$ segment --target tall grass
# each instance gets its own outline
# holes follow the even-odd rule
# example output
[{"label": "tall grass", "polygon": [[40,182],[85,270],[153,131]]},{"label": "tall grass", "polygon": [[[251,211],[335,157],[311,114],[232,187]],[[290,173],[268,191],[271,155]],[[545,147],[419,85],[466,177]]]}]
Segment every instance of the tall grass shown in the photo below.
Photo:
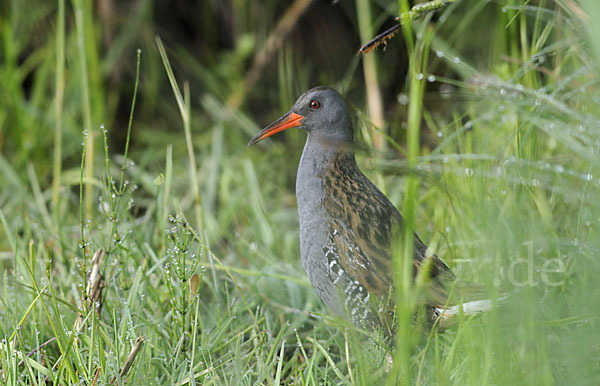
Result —
[{"label": "tall grass", "polygon": [[[228,51],[208,40],[199,52],[164,29],[153,30],[149,2],[127,10],[141,30],[117,29],[110,46],[101,46],[101,35],[106,19],[85,2],[15,2],[0,6],[0,150],[0,379],[7,384],[235,384],[597,384],[600,380],[599,268],[600,168],[598,161],[599,134],[597,21],[600,16],[596,1],[506,1],[488,2],[456,1],[436,14],[408,23],[383,51],[372,52],[378,76],[366,87],[355,51],[341,74],[319,66],[323,58],[302,54],[292,31],[237,104],[231,103],[269,32],[286,8],[276,2],[235,2],[231,13],[237,22]],[[402,279],[398,293],[400,326],[390,369],[381,350],[362,332],[329,314],[316,297],[299,263],[298,232],[293,186],[304,135],[292,132],[248,150],[244,144],[260,127],[288,109],[298,94],[319,81],[342,88],[353,108],[361,143],[370,144],[373,126],[388,140],[385,151],[359,153],[361,168],[380,184],[427,244],[463,279],[483,284],[497,306],[489,313],[474,317],[459,316],[448,329],[431,329],[413,323],[414,296],[419,286]],[[313,4],[313,9],[344,11],[358,44],[358,30],[377,31],[382,21],[408,9],[408,3],[357,3]],[[370,105],[368,89],[380,88],[387,127],[372,123],[361,107]],[[104,249],[102,297],[94,299],[90,288],[92,255]],[[304,9],[305,16],[287,13],[302,33],[318,15]],[[136,50],[143,48],[135,115],[130,114],[135,89]],[[371,17],[359,20],[353,4],[371,9]],[[407,51],[408,71],[398,73],[402,49]],[[396,264],[398,278],[410,276],[410,267]],[[216,32],[219,24],[207,18],[203,27]],[[164,48],[156,47],[154,33],[163,36]],[[210,15],[213,2],[197,6]],[[330,22],[334,28],[346,28],[344,23]],[[375,67],[365,64],[364,77]]]}]

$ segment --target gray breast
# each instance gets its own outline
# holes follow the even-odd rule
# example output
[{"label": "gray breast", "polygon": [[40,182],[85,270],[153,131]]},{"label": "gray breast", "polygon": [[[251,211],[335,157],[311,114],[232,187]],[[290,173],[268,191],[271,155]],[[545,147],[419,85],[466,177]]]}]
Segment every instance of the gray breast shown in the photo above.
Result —
[{"label": "gray breast", "polygon": [[[340,236],[335,227],[336,222],[328,212],[324,204],[326,200],[326,192],[323,185],[323,174],[338,154],[329,154],[327,150],[321,147],[319,143],[311,142],[309,137],[300,162],[296,183],[296,191],[300,228],[300,238],[301,260],[304,268],[317,294],[332,311],[339,315],[349,315],[355,324],[365,326],[365,321],[375,319],[367,307],[370,295],[364,287],[347,273],[339,262],[339,252],[336,246],[335,238]],[[354,245],[354,239],[345,241]]]},{"label": "gray breast", "polygon": [[338,291],[330,276],[330,269],[325,251],[327,246],[329,228],[326,223],[326,214],[319,196],[321,188],[321,182],[319,178],[301,179],[310,183],[296,184],[300,234],[300,244],[301,262],[317,294],[330,309],[341,316],[343,312]]},{"label": "gray breast", "polygon": [[330,275],[330,269],[324,250],[327,246],[328,241],[329,227],[327,219],[327,214],[323,205],[324,192],[320,175],[326,162],[324,152],[315,151],[315,146],[309,146],[310,140],[309,136],[299,165],[296,183],[296,192],[300,231],[300,248],[302,264],[316,293],[331,310],[339,315],[343,314],[343,310],[339,292],[336,286],[332,281]]}]

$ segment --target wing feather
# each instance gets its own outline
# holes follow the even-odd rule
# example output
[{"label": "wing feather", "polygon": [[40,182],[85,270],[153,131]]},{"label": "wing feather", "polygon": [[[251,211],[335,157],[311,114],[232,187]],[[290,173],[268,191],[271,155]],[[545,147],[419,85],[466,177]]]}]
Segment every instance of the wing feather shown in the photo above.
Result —
[{"label": "wing feather", "polygon": [[[356,281],[371,294],[379,298],[389,298],[393,288],[391,249],[392,242],[402,229],[404,221],[400,213],[384,194],[360,171],[353,160],[340,159],[324,177],[324,185],[327,189],[324,202],[330,217],[329,221],[331,225],[330,240],[339,257],[339,265],[349,277]],[[445,302],[445,286],[438,283],[436,279],[452,279],[453,275],[447,266],[436,255],[427,256],[427,247],[415,233],[414,258],[413,262],[416,272],[421,268],[426,258],[432,258],[429,268],[433,284],[431,300],[436,304]]]}]

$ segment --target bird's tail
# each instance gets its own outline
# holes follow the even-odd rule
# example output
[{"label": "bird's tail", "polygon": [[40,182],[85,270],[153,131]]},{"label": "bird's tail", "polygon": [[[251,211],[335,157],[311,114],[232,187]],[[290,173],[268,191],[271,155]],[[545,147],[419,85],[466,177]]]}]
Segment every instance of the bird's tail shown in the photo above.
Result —
[{"label": "bird's tail", "polygon": [[[481,300],[474,300],[465,302],[457,305],[446,307],[436,307],[433,309],[434,317],[441,326],[447,326],[456,320],[456,316],[460,314],[467,316],[472,316],[492,310],[494,304],[490,299],[485,299]],[[498,299],[495,303],[497,305],[502,304],[506,298],[506,294]]]}]

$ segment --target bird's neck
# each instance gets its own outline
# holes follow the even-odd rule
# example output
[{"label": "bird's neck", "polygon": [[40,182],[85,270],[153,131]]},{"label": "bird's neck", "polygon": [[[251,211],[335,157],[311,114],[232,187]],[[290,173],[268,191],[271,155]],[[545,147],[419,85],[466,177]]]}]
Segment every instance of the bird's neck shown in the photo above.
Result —
[{"label": "bird's neck", "polygon": [[347,143],[343,144],[339,143],[335,144],[325,141],[321,138],[309,134],[302,156],[298,170],[296,184],[296,192],[297,202],[301,223],[309,221],[316,213],[324,210],[323,203],[328,193],[325,188],[324,182],[329,176],[341,174],[352,180],[361,173],[356,164],[352,145]]},{"label": "bird's neck", "polygon": [[298,178],[309,178],[311,177],[320,178],[339,163],[346,163],[351,168],[357,168],[353,151],[353,144],[350,142],[345,142],[324,138],[314,133],[309,133],[303,152],[298,171]]}]

